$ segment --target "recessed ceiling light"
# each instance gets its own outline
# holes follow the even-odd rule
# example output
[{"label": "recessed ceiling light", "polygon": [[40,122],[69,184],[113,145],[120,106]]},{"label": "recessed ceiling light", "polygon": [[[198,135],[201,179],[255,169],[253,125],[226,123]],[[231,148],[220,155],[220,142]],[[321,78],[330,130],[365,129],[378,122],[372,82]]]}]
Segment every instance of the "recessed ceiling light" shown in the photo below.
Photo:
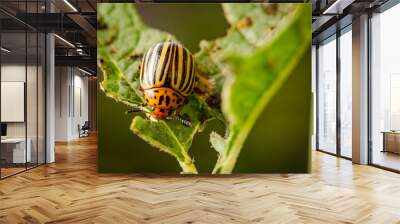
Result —
[{"label": "recessed ceiling light", "polygon": [[56,34],[53,35],[58,38],[58,39],[62,41],[66,44],[73,48],[75,48],[75,45],[65,39],[60,36]]},{"label": "recessed ceiling light", "polygon": [[346,8],[354,2],[356,0],[335,0],[327,9],[326,8],[322,14],[326,15],[329,14],[342,14],[344,9]]},{"label": "recessed ceiling light", "polygon": [[78,12],[78,10],[67,0],[63,0],[65,4],[67,4],[73,11]]},{"label": "recessed ceiling light", "polygon": [[85,70],[78,67],[78,71],[79,70],[84,73],[90,76],[91,76],[94,75],[89,72]]},{"label": "recessed ceiling light", "polygon": [[4,47],[1,47],[1,49],[0,47],[1,51],[3,51],[7,53],[10,53],[12,51]]}]

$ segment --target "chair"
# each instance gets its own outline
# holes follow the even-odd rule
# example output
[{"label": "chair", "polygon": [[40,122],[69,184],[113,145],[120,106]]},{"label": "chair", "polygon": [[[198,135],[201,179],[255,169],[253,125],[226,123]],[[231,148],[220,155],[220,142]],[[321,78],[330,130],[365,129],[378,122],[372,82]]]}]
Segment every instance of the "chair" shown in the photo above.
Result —
[{"label": "chair", "polygon": [[89,135],[89,130],[90,128],[89,121],[85,121],[84,126],[83,124],[80,128],[80,125],[78,125],[79,137],[79,138],[84,137],[90,136]]}]

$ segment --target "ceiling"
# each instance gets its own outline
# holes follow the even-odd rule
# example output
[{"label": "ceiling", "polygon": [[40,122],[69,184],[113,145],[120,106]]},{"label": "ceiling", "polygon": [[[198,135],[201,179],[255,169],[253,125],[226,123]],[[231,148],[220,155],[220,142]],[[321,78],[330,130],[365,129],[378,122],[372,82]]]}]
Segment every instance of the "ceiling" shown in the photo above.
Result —
[{"label": "ceiling", "polygon": [[[85,67],[95,73],[96,69],[96,2],[113,2],[113,0],[47,0],[47,5],[45,0],[0,0],[0,23],[2,32],[8,34],[3,34],[3,45],[14,50],[9,56],[14,55],[16,56],[30,54],[35,52],[36,46],[30,42],[31,37],[28,34],[28,46],[25,52],[25,31],[54,32],[59,36],[55,40],[56,49],[55,49],[57,65],[72,65]],[[315,43],[335,32],[341,26],[351,23],[352,17],[371,9],[378,7],[388,0],[311,0],[313,11],[313,42]],[[308,0],[288,0],[284,2],[308,2]],[[118,0],[118,2],[134,2],[131,0]],[[271,0],[268,2],[283,2],[278,0]],[[147,0],[141,0],[138,2],[147,2]]]},{"label": "ceiling", "polygon": [[313,16],[312,27],[313,43],[315,44],[325,39],[333,34],[337,31],[347,26],[352,23],[352,18],[361,15],[359,14],[366,13],[372,11],[377,8],[389,1],[390,0],[312,0],[313,6]]},{"label": "ceiling", "polygon": [[[36,55],[37,47],[30,41],[38,33],[49,32],[57,34],[55,38],[55,43],[56,65],[69,65],[78,66],[95,74],[96,68],[96,0],[47,0],[47,5],[45,0],[0,0],[0,22],[2,33],[2,45],[13,50],[6,55],[10,60],[13,58],[17,59],[23,58],[27,54],[29,59]],[[33,31],[35,35],[28,34]]]}]

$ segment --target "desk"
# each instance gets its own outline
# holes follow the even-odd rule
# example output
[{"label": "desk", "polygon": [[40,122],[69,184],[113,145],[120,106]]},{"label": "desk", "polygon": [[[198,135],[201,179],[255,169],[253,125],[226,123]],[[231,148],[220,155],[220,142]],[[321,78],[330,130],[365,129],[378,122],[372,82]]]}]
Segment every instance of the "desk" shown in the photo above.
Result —
[{"label": "desk", "polygon": [[390,152],[398,154],[400,154],[400,132],[389,131],[387,132],[382,132],[383,134],[383,151],[381,152]]},{"label": "desk", "polygon": [[2,155],[1,155],[6,161],[6,163],[20,163],[31,162],[31,147],[32,143],[30,138],[27,138],[27,143],[26,152],[25,149],[25,138],[4,138],[6,139],[1,139],[2,151]]}]

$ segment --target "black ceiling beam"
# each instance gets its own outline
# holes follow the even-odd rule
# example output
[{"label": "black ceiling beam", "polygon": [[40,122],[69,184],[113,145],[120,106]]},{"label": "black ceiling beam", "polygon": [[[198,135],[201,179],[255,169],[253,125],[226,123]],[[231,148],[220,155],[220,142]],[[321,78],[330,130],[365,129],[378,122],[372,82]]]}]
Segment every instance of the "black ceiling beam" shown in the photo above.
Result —
[{"label": "black ceiling beam", "polygon": [[77,53],[77,48],[76,48],[56,47],[55,50],[56,56],[74,56],[69,54],[71,53],[76,54],[79,56],[85,56],[96,57],[97,53],[97,48],[85,47],[79,47],[78,49],[82,49],[84,55],[78,55]]},{"label": "black ceiling beam", "polygon": [[1,27],[2,32],[13,31],[19,31],[27,29],[25,28],[27,27],[23,24],[18,22],[13,19],[7,18],[2,18],[4,19],[0,19]]},{"label": "black ceiling beam", "polygon": [[330,25],[321,30],[317,33],[313,33],[313,44],[317,44],[323,41],[336,34],[337,30],[341,30],[350,25],[351,25],[353,17],[353,15],[349,14],[345,16],[344,16],[339,19],[340,18],[335,18],[332,20],[334,21],[329,23]]},{"label": "black ceiling beam", "polygon": [[75,31],[82,31],[82,27],[73,20],[68,16],[70,14],[58,13],[20,13],[15,16],[20,20],[23,21],[31,26],[36,28],[38,30],[45,32],[54,32]]},{"label": "black ceiling beam", "polygon": [[86,18],[79,14],[69,14],[68,17],[72,20],[79,26],[80,26],[83,31],[88,35],[88,39],[87,37],[86,40],[91,46],[95,46],[96,44],[96,29]]},{"label": "black ceiling beam", "polygon": [[96,5],[94,5],[88,0],[86,0],[86,3],[91,7],[93,11],[96,11]]},{"label": "black ceiling beam", "polygon": [[[22,20],[16,16],[12,13],[0,7],[0,12],[5,15],[4,20],[5,18],[5,25],[9,25],[9,20],[13,20],[13,22],[15,26],[14,28],[12,27],[3,27],[2,25],[2,31],[4,31],[8,29],[10,30],[14,30],[16,26],[17,27],[20,27],[21,25],[25,28],[22,30],[26,30],[24,29],[29,28],[33,30],[36,28],[29,25],[29,24],[24,21],[26,20]],[[0,22],[2,22],[3,18],[1,20],[0,18]],[[8,21],[8,24],[7,23]]]},{"label": "black ceiling beam", "polygon": [[97,67],[97,62],[95,57],[87,56],[55,56],[55,65],[58,66],[62,66],[81,67],[86,67],[94,71],[96,71]]},{"label": "black ceiling beam", "polygon": [[42,14],[34,13],[20,13],[16,15],[20,19],[39,30],[46,32],[52,32],[71,31],[75,31],[80,30],[80,27],[73,21],[68,17],[63,14],[59,13],[40,13]]}]

